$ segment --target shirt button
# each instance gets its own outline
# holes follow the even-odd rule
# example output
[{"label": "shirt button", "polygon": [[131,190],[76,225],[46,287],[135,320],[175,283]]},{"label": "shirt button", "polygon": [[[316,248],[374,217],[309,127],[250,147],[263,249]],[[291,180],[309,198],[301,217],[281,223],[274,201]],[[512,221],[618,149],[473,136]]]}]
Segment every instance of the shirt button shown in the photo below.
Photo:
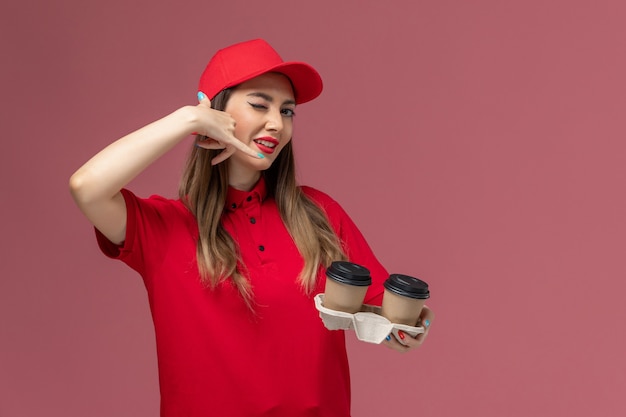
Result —
[{"label": "shirt button", "polygon": [[231,207],[232,209],[236,209],[237,208],[237,204],[236,203],[232,203]]},{"label": "shirt button", "polygon": [[264,251],[265,249],[263,245],[260,245],[259,248],[260,251]]},{"label": "shirt button", "polygon": [[256,222],[256,220],[253,216],[251,219],[250,217],[250,222],[251,224],[255,224]]},{"label": "shirt button", "polygon": [[249,195],[246,199],[246,201],[250,202],[251,200],[252,202],[252,197],[250,196]]}]

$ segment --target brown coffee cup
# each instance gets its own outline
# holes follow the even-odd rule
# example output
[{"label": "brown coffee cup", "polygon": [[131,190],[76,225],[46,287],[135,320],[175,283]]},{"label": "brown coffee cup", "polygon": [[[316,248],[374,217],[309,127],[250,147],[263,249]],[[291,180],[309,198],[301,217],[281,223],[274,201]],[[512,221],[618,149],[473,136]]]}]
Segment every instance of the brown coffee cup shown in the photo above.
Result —
[{"label": "brown coffee cup", "polygon": [[381,315],[393,323],[412,326],[416,326],[426,299],[428,299],[430,295],[427,283],[417,278],[400,274],[391,274],[384,284],[384,292],[381,310]]},{"label": "brown coffee cup", "polygon": [[371,284],[371,280],[370,271],[366,268],[357,264],[345,261],[334,261],[326,272],[326,284],[324,296],[322,305],[326,308],[337,311],[341,311],[353,314],[360,311],[362,305],[368,288]]}]

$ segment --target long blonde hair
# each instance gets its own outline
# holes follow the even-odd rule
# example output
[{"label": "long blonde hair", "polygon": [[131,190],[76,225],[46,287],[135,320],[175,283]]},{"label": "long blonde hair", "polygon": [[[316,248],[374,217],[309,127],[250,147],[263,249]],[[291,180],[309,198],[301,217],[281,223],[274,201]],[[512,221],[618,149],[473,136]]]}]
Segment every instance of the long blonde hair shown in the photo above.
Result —
[{"label": "long blonde hair", "polygon": [[[253,292],[250,282],[246,276],[245,266],[241,260],[238,246],[222,225],[221,219],[225,206],[229,183],[228,176],[227,161],[213,166],[210,161],[221,151],[193,147],[187,161],[179,189],[179,196],[196,218],[199,230],[199,237],[197,243],[197,261],[202,281],[213,289],[222,281],[232,279],[249,308],[254,311]],[[298,281],[307,294],[311,294],[316,285],[316,280],[320,266],[328,267],[332,261],[346,259],[341,243],[332,228],[323,210],[307,197],[297,185],[292,143],[290,141],[282,150],[270,168],[264,172],[269,197],[275,198],[280,215],[304,260],[304,266],[298,277]],[[212,108],[224,111],[232,89],[228,89],[219,93],[212,101]]]}]

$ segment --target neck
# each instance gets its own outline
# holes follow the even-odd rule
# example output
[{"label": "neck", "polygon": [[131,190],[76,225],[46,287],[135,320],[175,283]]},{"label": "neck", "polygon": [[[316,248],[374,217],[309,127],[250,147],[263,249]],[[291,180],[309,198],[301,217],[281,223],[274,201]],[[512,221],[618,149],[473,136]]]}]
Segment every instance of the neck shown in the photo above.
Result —
[{"label": "neck", "polygon": [[237,169],[233,169],[232,164],[229,168],[229,179],[228,181],[230,186],[238,190],[245,191],[249,191],[253,188],[260,178],[261,174],[259,171],[254,170],[243,172]]}]

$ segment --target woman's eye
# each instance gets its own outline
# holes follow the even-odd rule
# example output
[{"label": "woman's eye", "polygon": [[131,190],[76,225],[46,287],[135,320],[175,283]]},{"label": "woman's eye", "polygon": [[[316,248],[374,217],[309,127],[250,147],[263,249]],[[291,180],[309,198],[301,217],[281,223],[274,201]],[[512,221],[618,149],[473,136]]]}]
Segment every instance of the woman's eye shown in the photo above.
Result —
[{"label": "woman's eye", "polygon": [[249,102],[248,104],[252,107],[256,109],[267,109],[267,106],[266,106],[262,104],[253,103]]},{"label": "woman's eye", "polygon": [[286,108],[281,110],[281,114],[285,115],[283,116],[291,117],[295,116],[295,111],[292,109]]}]

